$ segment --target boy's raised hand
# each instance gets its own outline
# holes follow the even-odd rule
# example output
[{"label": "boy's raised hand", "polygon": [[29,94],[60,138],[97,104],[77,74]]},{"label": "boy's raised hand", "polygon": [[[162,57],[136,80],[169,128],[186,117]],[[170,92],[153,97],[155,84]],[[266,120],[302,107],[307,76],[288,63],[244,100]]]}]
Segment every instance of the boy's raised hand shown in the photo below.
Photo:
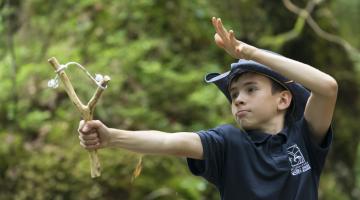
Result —
[{"label": "boy's raised hand", "polygon": [[242,59],[251,59],[251,55],[254,49],[256,49],[256,48],[252,46],[240,41],[235,38],[233,30],[227,31],[223,25],[220,18],[217,18],[213,17],[212,19],[212,23],[216,31],[214,38],[215,42],[219,47],[224,49],[228,54],[235,58]]}]

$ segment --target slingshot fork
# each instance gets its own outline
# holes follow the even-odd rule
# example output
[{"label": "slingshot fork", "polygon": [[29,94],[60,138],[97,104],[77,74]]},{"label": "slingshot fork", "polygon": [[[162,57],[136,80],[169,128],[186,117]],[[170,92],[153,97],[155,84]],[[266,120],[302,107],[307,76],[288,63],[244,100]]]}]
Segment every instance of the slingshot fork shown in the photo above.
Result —
[{"label": "slingshot fork", "polygon": [[[94,94],[87,104],[85,106],[78,97],[69,79],[64,70],[68,65],[60,65],[56,58],[53,57],[47,60],[52,66],[64,85],[65,90],[68,95],[70,99],[82,116],[85,121],[89,121],[93,119],[94,110],[97,102],[101,96],[108,83],[110,80],[110,76],[104,76],[102,80],[100,80],[97,83],[98,86]],[[97,150],[89,150],[89,155],[91,163],[91,178],[99,177],[101,174],[101,168],[100,161],[98,157]],[[88,76],[93,80],[95,80],[84,68],[80,65],[81,68],[87,72]],[[56,79],[52,80],[57,81]]]}]

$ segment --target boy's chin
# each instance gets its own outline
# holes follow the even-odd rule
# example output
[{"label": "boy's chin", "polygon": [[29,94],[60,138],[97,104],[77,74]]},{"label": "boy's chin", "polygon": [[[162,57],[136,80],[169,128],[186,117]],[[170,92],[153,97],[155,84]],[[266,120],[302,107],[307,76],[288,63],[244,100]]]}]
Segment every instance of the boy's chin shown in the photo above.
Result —
[{"label": "boy's chin", "polygon": [[257,127],[254,127],[247,123],[241,120],[240,122],[240,120],[238,121],[237,122],[238,127],[242,130],[251,130]]}]

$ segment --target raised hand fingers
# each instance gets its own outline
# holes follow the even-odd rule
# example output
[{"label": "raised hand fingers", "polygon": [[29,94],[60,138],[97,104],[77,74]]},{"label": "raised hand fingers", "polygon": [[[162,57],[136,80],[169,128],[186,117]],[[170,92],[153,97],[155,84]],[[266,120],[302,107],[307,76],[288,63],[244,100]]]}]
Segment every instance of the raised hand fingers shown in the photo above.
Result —
[{"label": "raised hand fingers", "polygon": [[215,29],[217,28],[216,21],[218,20],[214,17],[212,17],[212,23]]},{"label": "raised hand fingers", "polygon": [[212,19],[212,23],[217,33],[223,40],[226,39],[228,39],[228,33],[226,29],[224,27],[222,23],[220,18],[217,18],[213,17]]},{"label": "raised hand fingers", "polygon": [[[222,48],[230,55],[235,58],[244,58],[247,56],[245,56],[243,51],[245,43],[242,42],[236,39],[235,36],[234,31],[232,30],[227,31],[223,25],[221,20],[222,19],[213,17],[212,19],[212,23],[216,31],[214,38],[217,45],[218,46]],[[246,46],[249,47],[249,45]]]},{"label": "raised hand fingers", "polygon": [[228,35],[228,32],[227,31],[223,25],[221,20],[219,17],[217,20],[217,24],[219,31],[219,33],[223,35],[225,37],[229,36]]},{"label": "raised hand fingers", "polygon": [[220,18],[217,18],[213,17],[212,19],[212,23],[214,27],[216,32],[220,37],[224,37],[224,34],[222,30],[221,32],[221,27],[220,29],[219,24]]},{"label": "raised hand fingers", "polygon": [[236,41],[233,30],[230,30],[229,33],[229,38],[231,42],[235,42]]},{"label": "raised hand fingers", "polygon": [[216,33],[214,36],[215,43],[219,46],[217,47],[224,48],[224,43],[220,36],[218,36],[220,35]]},{"label": "raised hand fingers", "polygon": [[233,47],[234,45],[234,47],[239,45],[241,42],[238,40],[236,38],[233,30],[230,30],[229,33],[229,38],[232,45]]}]

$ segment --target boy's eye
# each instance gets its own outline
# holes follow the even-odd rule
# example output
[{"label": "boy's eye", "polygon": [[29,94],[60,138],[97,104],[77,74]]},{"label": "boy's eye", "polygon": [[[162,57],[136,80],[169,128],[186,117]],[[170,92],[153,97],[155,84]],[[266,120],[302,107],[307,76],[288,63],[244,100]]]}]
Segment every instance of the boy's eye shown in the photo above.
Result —
[{"label": "boy's eye", "polygon": [[247,90],[248,93],[250,93],[254,92],[257,88],[253,87],[248,87]]},{"label": "boy's eye", "polygon": [[234,92],[230,94],[232,100],[237,98],[238,94],[237,92]]}]

